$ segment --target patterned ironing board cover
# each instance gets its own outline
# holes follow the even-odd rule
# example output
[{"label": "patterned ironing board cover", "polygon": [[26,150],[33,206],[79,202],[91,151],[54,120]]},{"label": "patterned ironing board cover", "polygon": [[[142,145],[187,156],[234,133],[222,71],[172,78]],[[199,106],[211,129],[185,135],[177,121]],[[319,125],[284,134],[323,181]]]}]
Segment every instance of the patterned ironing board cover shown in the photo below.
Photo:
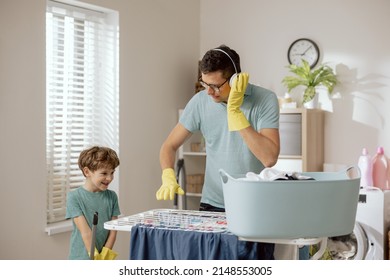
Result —
[{"label": "patterned ironing board cover", "polygon": [[228,232],[225,213],[217,212],[198,211],[188,210],[164,209],[155,209],[128,216],[104,223],[104,228],[110,230],[127,231],[131,231],[133,226],[138,225],[154,228],[173,230],[198,231],[199,232]]}]

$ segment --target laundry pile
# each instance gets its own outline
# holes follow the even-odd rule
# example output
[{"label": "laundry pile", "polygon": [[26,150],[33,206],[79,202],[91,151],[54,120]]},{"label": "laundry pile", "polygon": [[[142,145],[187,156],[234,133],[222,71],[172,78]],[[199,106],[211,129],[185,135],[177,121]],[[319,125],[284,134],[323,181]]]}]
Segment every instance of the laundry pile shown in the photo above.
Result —
[{"label": "laundry pile", "polygon": [[247,181],[268,181],[287,180],[314,180],[312,177],[306,176],[300,173],[296,172],[289,172],[291,173],[281,171],[273,168],[265,168],[258,174],[251,172],[246,173],[246,177],[240,178],[240,180]]}]

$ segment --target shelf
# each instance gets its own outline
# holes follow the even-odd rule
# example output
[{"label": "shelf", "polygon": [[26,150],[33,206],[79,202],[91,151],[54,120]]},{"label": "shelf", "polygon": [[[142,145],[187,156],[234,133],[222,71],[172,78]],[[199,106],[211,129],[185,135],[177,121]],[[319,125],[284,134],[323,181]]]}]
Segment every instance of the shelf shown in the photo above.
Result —
[{"label": "shelf", "polygon": [[183,152],[183,156],[206,156],[206,152]]},{"label": "shelf", "polygon": [[200,193],[193,193],[187,192],[186,194],[187,196],[196,197],[201,197],[202,194]]},{"label": "shelf", "polygon": [[304,109],[302,108],[280,108],[280,113],[283,114],[300,114],[302,113]]},{"label": "shelf", "polygon": [[303,114],[307,112],[320,112],[323,110],[319,109],[309,109],[300,107],[298,108],[280,108],[280,113],[283,114]]},{"label": "shelf", "polygon": [[277,158],[282,159],[297,159],[301,160],[302,158],[302,157],[300,154],[299,156],[295,155],[279,155],[279,157]]}]

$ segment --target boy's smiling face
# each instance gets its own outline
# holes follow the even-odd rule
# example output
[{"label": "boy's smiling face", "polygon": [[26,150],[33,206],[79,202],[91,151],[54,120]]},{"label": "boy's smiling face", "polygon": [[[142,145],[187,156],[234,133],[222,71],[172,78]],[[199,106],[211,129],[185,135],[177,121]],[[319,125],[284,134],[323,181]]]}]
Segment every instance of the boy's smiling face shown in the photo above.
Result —
[{"label": "boy's smiling face", "polygon": [[107,190],[110,184],[114,178],[114,175],[115,169],[109,168],[111,167],[106,167],[100,168],[94,171],[89,170],[86,166],[83,170],[86,178],[86,187],[88,191],[95,192],[99,192]]}]

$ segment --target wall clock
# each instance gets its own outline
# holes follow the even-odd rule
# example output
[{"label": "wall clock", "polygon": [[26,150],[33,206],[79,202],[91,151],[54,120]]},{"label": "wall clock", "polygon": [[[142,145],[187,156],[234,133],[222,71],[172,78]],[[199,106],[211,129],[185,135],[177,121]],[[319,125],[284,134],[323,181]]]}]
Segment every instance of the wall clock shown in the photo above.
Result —
[{"label": "wall clock", "polygon": [[287,53],[288,60],[290,64],[301,65],[302,61],[302,59],[306,60],[309,64],[311,69],[312,68],[318,63],[320,54],[318,46],[315,42],[309,39],[305,38],[301,38],[296,40],[290,45],[290,46]]}]

